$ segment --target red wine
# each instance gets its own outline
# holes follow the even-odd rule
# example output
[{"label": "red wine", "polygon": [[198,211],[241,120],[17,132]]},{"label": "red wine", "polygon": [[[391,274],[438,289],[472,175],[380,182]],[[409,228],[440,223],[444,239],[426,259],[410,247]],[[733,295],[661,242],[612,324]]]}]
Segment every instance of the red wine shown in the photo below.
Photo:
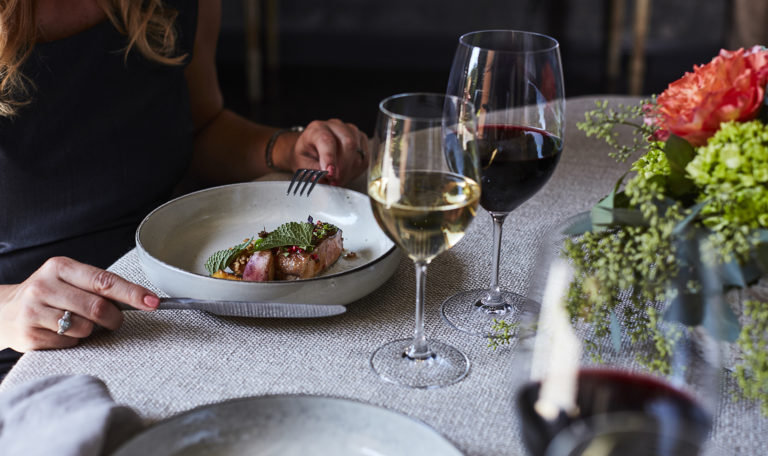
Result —
[{"label": "red wine", "polygon": [[[650,377],[609,370],[595,369],[586,369],[579,372],[577,399],[578,414],[570,417],[563,412],[554,420],[546,420],[535,411],[534,406],[539,396],[540,382],[531,383],[522,388],[516,400],[522,423],[523,440],[530,454],[534,456],[544,455],[548,446],[558,433],[581,421],[590,426],[585,419],[603,414],[622,412],[642,412],[643,421],[653,432],[624,433],[613,435],[613,442],[621,448],[607,454],[639,455],[654,454],[661,456],[692,456],[699,453],[700,447],[706,438],[712,422],[712,417],[687,394]],[[587,429],[584,434],[599,433],[601,429]]]},{"label": "red wine", "polygon": [[541,130],[527,127],[500,125],[486,125],[480,130],[477,142],[482,174],[481,185],[481,206],[490,212],[511,212],[541,189],[551,177],[560,158],[563,143],[561,139]]}]

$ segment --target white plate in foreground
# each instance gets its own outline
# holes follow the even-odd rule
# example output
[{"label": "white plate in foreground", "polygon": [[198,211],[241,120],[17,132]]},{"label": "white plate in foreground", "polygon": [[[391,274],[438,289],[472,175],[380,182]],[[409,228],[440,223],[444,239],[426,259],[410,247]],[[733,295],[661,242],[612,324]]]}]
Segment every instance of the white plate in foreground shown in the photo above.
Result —
[{"label": "white plate in foreground", "polygon": [[[370,293],[381,285],[393,274],[399,263],[400,253],[394,244],[380,229],[372,213],[367,195],[352,190],[318,184],[310,196],[286,196],[288,182],[251,182],[212,188],[185,195],[158,207],[145,218],[137,230],[136,239],[138,257],[149,280],[159,289],[171,296],[226,300],[293,302],[316,304],[348,304]],[[204,265],[209,256],[219,250],[234,246],[264,230],[271,231],[284,223],[306,221],[311,214],[313,219],[334,224],[342,230],[344,250],[355,253],[355,259],[341,258],[330,268],[317,277],[303,280],[262,282],[233,281],[209,277]]]},{"label": "white plate in foreground", "polygon": [[113,456],[140,455],[144,456],[199,455],[243,456],[260,455],[300,456],[313,455],[355,456],[422,456],[426,455],[461,456],[460,452],[442,436],[425,424],[398,413],[374,406],[349,400],[312,396],[265,396],[232,400],[191,410],[156,424],[126,443]]}]

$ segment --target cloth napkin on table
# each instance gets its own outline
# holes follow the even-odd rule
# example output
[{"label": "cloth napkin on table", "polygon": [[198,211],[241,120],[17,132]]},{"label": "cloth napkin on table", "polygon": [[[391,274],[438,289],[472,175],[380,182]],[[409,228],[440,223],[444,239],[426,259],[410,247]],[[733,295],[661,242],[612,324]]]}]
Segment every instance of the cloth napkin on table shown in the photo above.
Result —
[{"label": "cloth napkin on table", "polygon": [[131,408],[115,404],[105,384],[97,378],[84,375],[69,376],[53,376],[32,381],[0,394],[0,453],[6,456],[34,456],[38,455],[79,456],[96,456],[107,455],[143,428],[141,419]]}]

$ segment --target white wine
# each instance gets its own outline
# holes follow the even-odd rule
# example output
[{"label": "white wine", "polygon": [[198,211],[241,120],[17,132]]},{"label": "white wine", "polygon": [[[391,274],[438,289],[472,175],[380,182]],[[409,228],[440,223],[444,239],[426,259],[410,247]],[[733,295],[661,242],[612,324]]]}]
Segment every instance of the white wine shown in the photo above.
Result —
[{"label": "white wine", "polygon": [[368,190],[374,215],[381,228],[399,246],[415,261],[429,262],[441,253],[455,245],[464,235],[466,230],[476,213],[480,195],[480,187],[478,183],[461,175],[445,172],[414,171],[406,173],[398,178],[380,178],[370,182]]}]

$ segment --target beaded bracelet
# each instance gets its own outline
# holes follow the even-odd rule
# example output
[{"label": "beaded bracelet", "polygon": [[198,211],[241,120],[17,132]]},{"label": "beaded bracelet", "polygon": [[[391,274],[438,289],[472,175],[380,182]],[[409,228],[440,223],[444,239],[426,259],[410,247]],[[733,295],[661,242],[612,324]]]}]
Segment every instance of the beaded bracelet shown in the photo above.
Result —
[{"label": "beaded bracelet", "polygon": [[267,167],[275,171],[284,171],[274,165],[272,157],[273,148],[279,136],[284,133],[293,132],[304,132],[304,126],[294,126],[292,127],[278,130],[273,133],[266,146],[265,153],[265,158]]}]

